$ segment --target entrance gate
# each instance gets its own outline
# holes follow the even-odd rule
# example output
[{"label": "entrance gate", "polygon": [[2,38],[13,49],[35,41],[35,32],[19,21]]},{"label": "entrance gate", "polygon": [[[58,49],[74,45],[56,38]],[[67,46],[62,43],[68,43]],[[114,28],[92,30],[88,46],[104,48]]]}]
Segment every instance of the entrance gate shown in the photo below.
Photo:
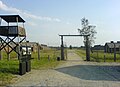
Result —
[{"label": "entrance gate", "polygon": [[86,61],[90,61],[90,51],[89,40],[88,36],[91,36],[89,35],[59,35],[61,38],[61,60],[65,60],[64,54],[64,50],[63,37],[70,36],[84,36],[86,39],[86,45],[85,43],[86,51]]}]

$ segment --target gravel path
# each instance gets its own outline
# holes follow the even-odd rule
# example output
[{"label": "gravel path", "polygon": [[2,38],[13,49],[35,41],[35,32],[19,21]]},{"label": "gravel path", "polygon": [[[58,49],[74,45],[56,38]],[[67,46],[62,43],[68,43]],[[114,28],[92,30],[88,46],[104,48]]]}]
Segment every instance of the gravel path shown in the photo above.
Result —
[{"label": "gravel path", "polygon": [[9,86],[71,86],[88,87],[120,87],[120,64],[118,63],[106,63],[88,62],[84,61],[76,54],[75,54],[74,50],[69,50],[68,53],[68,59],[64,64],[60,65],[55,69],[41,70],[33,70],[29,73],[26,74],[22,76],[18,76],[18,80],[13,84]]}]

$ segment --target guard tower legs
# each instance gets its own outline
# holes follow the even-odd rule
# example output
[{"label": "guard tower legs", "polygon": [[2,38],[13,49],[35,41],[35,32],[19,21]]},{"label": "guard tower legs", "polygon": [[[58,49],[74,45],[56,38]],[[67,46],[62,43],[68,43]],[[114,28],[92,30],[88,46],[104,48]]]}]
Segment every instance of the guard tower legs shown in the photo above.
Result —
[{"label": "guard tower legs", "polygon": [[8,42],[7,51],[7,56],[8,62],[10,59],[10,55],[9,50],[10,52],[9,47],[9,37],[7,37],[7,44]]}]

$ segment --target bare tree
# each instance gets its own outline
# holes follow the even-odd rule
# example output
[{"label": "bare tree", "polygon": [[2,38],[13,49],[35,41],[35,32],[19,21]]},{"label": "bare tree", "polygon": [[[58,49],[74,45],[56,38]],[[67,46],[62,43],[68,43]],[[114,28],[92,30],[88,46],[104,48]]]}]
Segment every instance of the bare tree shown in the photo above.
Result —
[{"label": "bare tree", "polygon": [[[91,35],[87,38],[89,39],[89,44],[91,47],[93,43],[95,43],[94,39],[95,40],[96,39],[95,34],[97,34],[96,30],[95,29],[96,26],[90,25],[88,19],[84,18],[82,18],[81,21],[82,29],[78,29],[78,32],[82,35]],[[83,41],[85,45],[86,41],[86,38],[84,36],[84,41]]]}]

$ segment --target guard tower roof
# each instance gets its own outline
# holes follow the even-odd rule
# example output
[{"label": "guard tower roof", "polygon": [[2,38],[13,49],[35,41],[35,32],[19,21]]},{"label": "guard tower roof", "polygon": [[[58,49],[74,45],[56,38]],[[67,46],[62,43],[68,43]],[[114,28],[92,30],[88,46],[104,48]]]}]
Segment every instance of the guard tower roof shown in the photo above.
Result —
[{"label": "guard tower roof", "polygon": [[[26,22],[18,15],[0,15],[0,17],[8,23],[11,22],[24,22],[22,23]],[[18,21],[17,19],[18,17]]]}]

